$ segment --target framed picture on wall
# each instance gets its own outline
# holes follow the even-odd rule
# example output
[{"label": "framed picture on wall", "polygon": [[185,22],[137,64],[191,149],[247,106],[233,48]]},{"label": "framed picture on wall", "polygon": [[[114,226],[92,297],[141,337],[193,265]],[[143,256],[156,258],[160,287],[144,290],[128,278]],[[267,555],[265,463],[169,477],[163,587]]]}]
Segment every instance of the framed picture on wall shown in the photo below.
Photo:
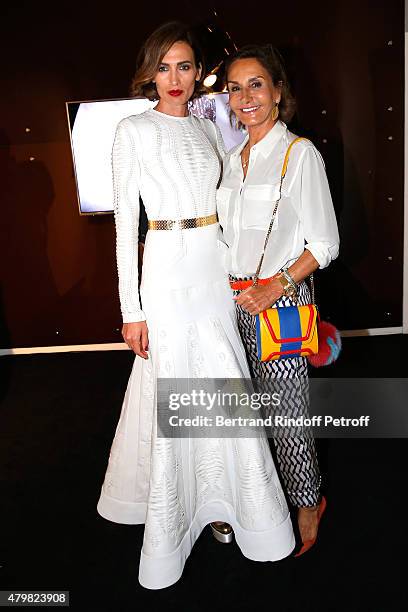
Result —
[{"label": "framed picture on wall", "polygon": [[[128,98],[124,99],[89,101],[70,101],[66,103],[67,116],[71,142],[71,146],[77,191],[79,211],[81,215],[109,214],[113,213],[113,192],[111,154],[117,125],[123,118],[144,112],[158,104],[145,98]],[[227,150],[243,141],[245,132],[232,128],[229,120],[228,95],[224,93],[213,93],[204,96],[189,103],[190,112],[200,117],[205,117],[215,122],[221,130]]]}]

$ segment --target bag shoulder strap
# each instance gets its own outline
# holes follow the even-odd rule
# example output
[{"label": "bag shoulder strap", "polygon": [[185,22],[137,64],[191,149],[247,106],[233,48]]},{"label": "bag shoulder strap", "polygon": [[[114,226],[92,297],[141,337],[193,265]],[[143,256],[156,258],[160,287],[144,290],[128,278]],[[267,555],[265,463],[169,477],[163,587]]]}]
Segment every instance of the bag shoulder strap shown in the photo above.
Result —
[{"label": "bag shoulder strap", "polygon": [[266,248],[272,228],[276,215],[279,203],[281,199],[282,193],[282,187],[283,181],[286,175],[289,159],[290,153],[292,148],[294,144],[302,140],[308,140],[303,137],[296,137],[289,145],[287,148],[284,159],[281,171],[279,190],[279,196],[275,204],[273,211],[272,216],[266,236],[263,247],[260,260],[256,271],[254,277],[253,282],[253,286],[256,286],[258,282],[258,278],[260,273],[264,257]]},{"label": "bag shoulder strap", "polygon": [[295,144],[296,143],[302,140],[309,140],[304,137],[296,137],[289,145],[287,149],[282,167],[281,174],[281,178],[282,182],[286,174],[289,160],[290,153],[292,148]]}]

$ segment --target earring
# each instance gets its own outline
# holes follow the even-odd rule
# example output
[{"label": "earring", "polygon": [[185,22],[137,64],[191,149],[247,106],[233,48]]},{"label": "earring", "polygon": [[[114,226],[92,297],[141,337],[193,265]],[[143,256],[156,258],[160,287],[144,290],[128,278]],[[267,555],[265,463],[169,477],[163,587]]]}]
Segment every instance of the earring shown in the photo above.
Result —
[{"label": "earring", "polygon": [[274,121],[278,119],[279,113],[278,102],[275,102],[275,107],[273,108],[271,116]]}]

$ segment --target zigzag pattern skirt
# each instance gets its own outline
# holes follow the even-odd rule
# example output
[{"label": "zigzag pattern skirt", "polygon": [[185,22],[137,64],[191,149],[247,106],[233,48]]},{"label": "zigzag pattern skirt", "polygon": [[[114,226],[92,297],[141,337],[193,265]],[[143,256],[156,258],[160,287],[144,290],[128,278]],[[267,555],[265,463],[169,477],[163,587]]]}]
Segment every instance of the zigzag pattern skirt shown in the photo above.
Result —
[{"label": "zigzag pattern skirt", "polygon": [[[257,352],[255,318],[237,304],[236,309],[239,330],[245,349],[252,377],[256,379],[260,379],[263,383],[270,382],[273,388],[274,381],[278,382],[281,395],[280,414],[293,418],[308,414],[309,399],[307,382],[308,378],[307,361],[305,357],[298,357],[264,362],[258,361]],[[316,505],[320,498],[320,488],[321,478],[317,458],[314,438],[311,433],[303,431],[282,436],[273,436],[276,457],[281,477],[291,504],[297,507],[307,507]],[[299,284],[298,305],[310,304],[310,292],[306,282]],[[277,307],[282,307],[294,305],[293,301],[288,297],[282,296],[276,303]],[[251,277],[236,277],[230,276],[230,280],[247,280]],[[234,295],[238,295],[241,291],[234,291]]]}]

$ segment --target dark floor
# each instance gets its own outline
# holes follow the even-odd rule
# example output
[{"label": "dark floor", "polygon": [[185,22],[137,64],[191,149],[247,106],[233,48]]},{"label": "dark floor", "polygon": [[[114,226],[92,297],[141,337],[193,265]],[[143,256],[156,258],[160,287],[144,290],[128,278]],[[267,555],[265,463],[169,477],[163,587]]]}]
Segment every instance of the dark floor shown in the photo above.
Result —
[{"label": "dark floor", "polygon": [[[266,609],[278,612],[302,611],[383,612],[408,610],[406,594],[406,567],[407,531],[405,513],[408,444],[405,439],[353,440],[318,440],[321,462],[324,467],[328,508],[321,525],[318,546],[299,559],[291,557],[276,563],[256,563],[244,558],[235,544],[228,546],[216,543],[207,527],[196,544],[180,581],[172,587],[159,591],[144,590],[136,579],[144,527],[118,525],[102,519],[95,510],[110,448],[133,358],[127,351],[9,357],[0,358],[1,377],[0,518],[0,589],[69,590],[73,610],[125,612],[144,609],[189,612],[201,610],[245,610]],[[318,371],[318,376],[406,377],[407,336],[387,336],[345,339],[343,354],[336,366]]]}]

